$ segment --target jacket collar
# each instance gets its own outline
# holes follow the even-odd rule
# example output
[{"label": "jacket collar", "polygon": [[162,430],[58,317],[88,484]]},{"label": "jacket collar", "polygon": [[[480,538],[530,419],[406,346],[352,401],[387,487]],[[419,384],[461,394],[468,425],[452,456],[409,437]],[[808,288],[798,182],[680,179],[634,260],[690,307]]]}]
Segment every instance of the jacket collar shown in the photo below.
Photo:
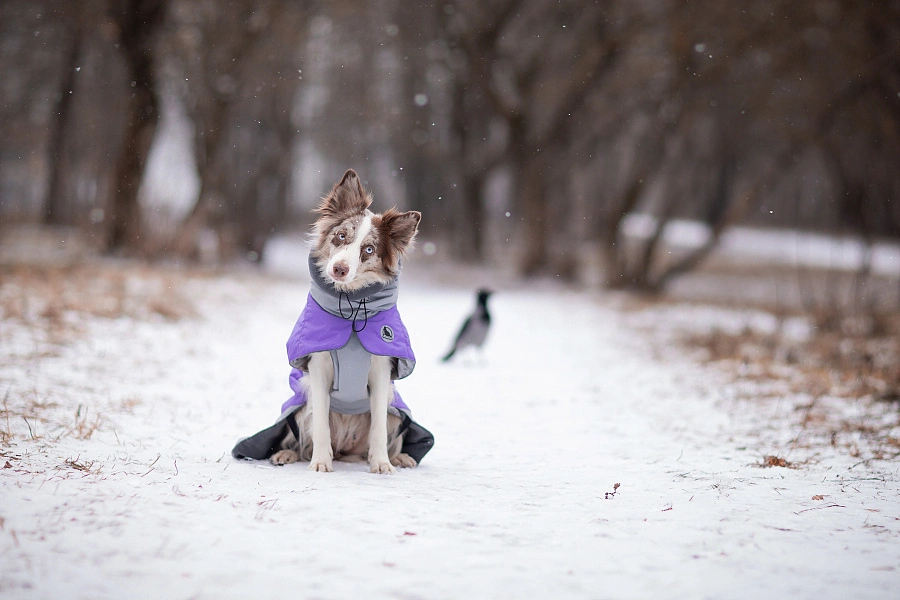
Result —
[{"label": "jacket collar", "polygon": [[349,293],[337,290],[320,272],[311,251],[308,258],[308,265],[311,281],[311,288],[310,293],[318,305],[333,315],[352,320],[364,319],[391,308],[396,305],[399,292],[399,275],[387,283],[371,285]]}]

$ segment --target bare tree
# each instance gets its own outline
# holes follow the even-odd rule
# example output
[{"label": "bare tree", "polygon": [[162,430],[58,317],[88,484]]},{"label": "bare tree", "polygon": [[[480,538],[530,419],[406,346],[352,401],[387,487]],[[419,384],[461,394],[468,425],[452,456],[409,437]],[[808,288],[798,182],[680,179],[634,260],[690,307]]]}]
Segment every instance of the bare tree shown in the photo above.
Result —
[{"label": "bare tree", "polygon": [[[606,166],[594,159],[594,168],[620,167],[627,177],[608,172],[608,181],[617,182],[612,193],[602,194],[599,236],[607,255],[607,280],[614,284],[658,290],[674,277],[695,267],[709,254],[726,228],[743,221],[787,225],[785,208],[798,201],[787,194],[785,184],[792,181],[791,190],[821,176],[806,171],[802,157],[819,152],[827,140],[836,137],[841,142],[828,145],[836,153],[865,164],[875,179],[856,188],[882,192],[867,195],[867,210],[888,214],[874,205],[890,206],[888,190],[896,189],[896,177],[887,174],[891,156],[897,157],[895,86],[897,67],[896,14],[850,3],[823,3],[801,6],[775,1],[744,8],[705,2],[669,2],[663,6],[662,20],[646,22],[641,36],[624,45],[615,70],[636,76],[616,78],[597,88],[594,117],[599,126],[585,131],[578,146],[584,154],[603,155],[615,147],[636,149],[630,162],[608,161]],[[674,218],[694,218],[710,226],[706,243],[673,261],[661,246],[667,223]],[[622,237],[621,219],[638,211],[654,216],[654,231],[635,248]],[[834,221],[849,223],[847,215],[829,214],[827,198],[820,198],[819,227]],[[861,138],[879,139],[887,153],[876,151]],[[896,228],[897,217],[879,222],[883,232]],[[615,120],[648,123],[643,127],[616,125]],[[605,126],[603,114],[618,117]],[[871,114],[879,115],[879,125],[872,124]]]},{"label": "bare tree", "polygon": [[291,164],[291,148],[295,129],[291,123],[292,104],[298,80],[297,51],[302,45],[302,26],[306,3],[277,0],[234,0],[223,10],[220,2],[194,0],[173,6],[174,26],[166,43],[177,89],[195,126],[195,153],[201,187],[196,203],[172,240],[161,240],[160,251],[171,250],[184,257],[196,257],[200,246],[199,237],[206,228],[218,232],[223,252],[237,250],[257,259],[267,238],[284,217]]},{"label": "bare tree", "polygon": [[[478,261],[501,236],[491,229],[500,223],[517,249],[520,272],[574,275],[582,268],[583,248],[596,245],[608,283],[657,290],[702,262],[728,228],[737,223],[825,228],[875,238],[900,235],[899,180],[895,166],[900,152],[900,8],[891,4],[861,4],[848,0],[825,0],[799,5],[788,0],[735,3],[688,0],[580,3],[573,0],[459,0],[423,5],[386,0],[367,3],[270,0],[189,1],[88,0],[75,21],[53,12],[51,22],[78,26],[58,28],[50,53],[30,59],[55,112],[46,131],[28,142],[29,121],[6,117],[26,110],[25,87],[5,86],[3,131],[17,149],[31,143],[46,160],[35,162],[35,179],[52,192],[46,207],[54,220],[75,223],[87,213],[107,217],[87,225],[114,247],[143,238],[134,193],[159,109],[161,83],[182,101],[195,130],[195,155],[201,181],[200,197],[175,235],[160,236],[155,249],[196,257],[202,231],[216,231],[221,246],[257,258],[266,239],[289,218],[306,219],[301,205],[289,210],[292,184],[315,190],[350,165],[362,170],[388,202],[408,204],[431,215],[427,232],[449,240],[453,256]],[[673,219],[704,222],[710,235],[702,245],[670,254],[666,234]],[[96,66],[126,80],[126,94],[101,89]],[[16,2],[0,7],[13,21],[35,19]],[[625,230],[641,214],[652,226],[639,238]],[[800,198],[815,198],[815,210],[796,211]],[[110,170],[96,157],[122,156]],[[508,197],[497,197],[498,180],[509,184]],[[16,160],[0,153],[2,174]],[[22,68],[11,81],[28,77]],[[15,27],[0,34],[15,37]]]},{"label": "bare tree", "polygon": [[156,79],[158,69],[155,54],[155,39],[163,26],[166,10],[166,0],[112,0],[109,9],[118,30],[118,46],[123,55],[130,87],[127,106],[127,119],[123,146],[115,167],[114,184],[115,193],[113,201],[110,230],[106,245],[108,249],[128,248],[135,249],[141,238],[141,215],[138,200],[139,187],[159,119],[159,102]]},{"label": "bare tree", "polygon": [[97,12],[97,6],[88,6],[80,11],[73,11],[69,4],[61,8],[60,19],[72,23],[71,29],[65,32],[70,35],[61,35],[61,45],[66,48],[61,52],[63,56],[63,71],[59,89],[54,121],[51,126],[51,137],[49,141],[50,158],[49,163],[48,185],[44,217],[46,222],[53,225],[64,225],[71,224],[70,205],[65,194],[65,180],[68,175],[64,158],[61,151],[72,143],[69,138],[75,133],[72,123],[72,102],[76,85],[76,75],[83,52],[85,30],[90,25],[88,16]]}]

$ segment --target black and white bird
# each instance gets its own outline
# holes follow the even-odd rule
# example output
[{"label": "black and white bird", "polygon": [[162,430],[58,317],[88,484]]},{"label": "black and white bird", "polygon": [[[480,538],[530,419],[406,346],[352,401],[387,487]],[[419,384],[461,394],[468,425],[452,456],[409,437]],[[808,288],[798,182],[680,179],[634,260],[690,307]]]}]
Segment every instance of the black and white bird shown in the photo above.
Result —
[{"label": "black and white bird", "polygon": [[441,360],[446,363],[459,351],[467,347],[481,348],[485,341],[490,330],[491,318],[486,301],[493,292],[481,288],[477,293],[476,306],[472,314],[467,317],[457,335],[452,348]]}]

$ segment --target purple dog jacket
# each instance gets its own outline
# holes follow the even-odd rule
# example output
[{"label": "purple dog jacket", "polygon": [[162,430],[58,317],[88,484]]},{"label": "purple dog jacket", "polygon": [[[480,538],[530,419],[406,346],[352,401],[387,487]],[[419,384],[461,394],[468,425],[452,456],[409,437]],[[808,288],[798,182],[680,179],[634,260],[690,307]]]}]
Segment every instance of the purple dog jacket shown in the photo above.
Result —
[{"label": "purple dog jacket", "polygon": [[[396,308],[398,289],[397,278],[386,284],[370,286],[349,294],[339,293],[323,278],[310,253],[309,264],[312,286],[306,305],[294,327],[287,344],[288,359],[291,366],[290,384],[294,394],[282,407],[281,416],[273,425],[239,441],[231,451],[235,459],[265,459],[278,451],[289,431],[299,440],[300,434],[294,416],[307,400],[301,381],[307,374],[309,355],[314,352],[329,351],[336,369],[331,395],[331,410],[347,414],[360,414],[370,411],[367,387],[368,374],[372,354],[394,358],[391,379],[400,379],[409,375],[415,367],[415,359],[406,329]],[[411,418],[409,409],[395,390],[390,411],[403,419],[399,432],[403,434],[402,451],[419,463],[434,445],[434,435]]]},{"label": "purple dog jacket", "polygon": [[[371,355],[389,356],[397,360],[397,367],[391,379],[402,379],[411,373],[416,363],[407,330],[395,305],[386,310],[365,317],[345,318],[332,314],[321,307],[310,294],[287,342],[287,356],[292,369],[289,379],[294,395],[282,405],[282,414],[291,407],[303,405],[308,401],[301,382],[305,376],[310,354],[325,351],[331,352],[335,368],[335,385],[331,393],[331,410],[347,414],[359,414],[369,411],[368,395],[365,387]],[[408,414],[409,409],[395,389],[391,407]]]}]

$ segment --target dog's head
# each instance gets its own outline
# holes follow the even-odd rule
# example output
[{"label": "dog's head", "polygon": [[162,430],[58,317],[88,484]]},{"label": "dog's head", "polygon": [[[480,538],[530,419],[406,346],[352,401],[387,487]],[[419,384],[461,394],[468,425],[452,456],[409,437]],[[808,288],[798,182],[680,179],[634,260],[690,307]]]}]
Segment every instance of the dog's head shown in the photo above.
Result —
[{"label": "dog's head", "polygon": [[398,275],[401,257],[413,242],[421,216],[417,211],[400,212],[393,207],[382,214],[375,214],[368,209],[373,199],[363,187],[356,173],[351,169],[346,172],[343,177],[323,199],[317,210],[319,217],[314,226],[315,244],[314,256],[316,264],[323,276],[340,291],[351,292],[372,284],[388,282]]}]

